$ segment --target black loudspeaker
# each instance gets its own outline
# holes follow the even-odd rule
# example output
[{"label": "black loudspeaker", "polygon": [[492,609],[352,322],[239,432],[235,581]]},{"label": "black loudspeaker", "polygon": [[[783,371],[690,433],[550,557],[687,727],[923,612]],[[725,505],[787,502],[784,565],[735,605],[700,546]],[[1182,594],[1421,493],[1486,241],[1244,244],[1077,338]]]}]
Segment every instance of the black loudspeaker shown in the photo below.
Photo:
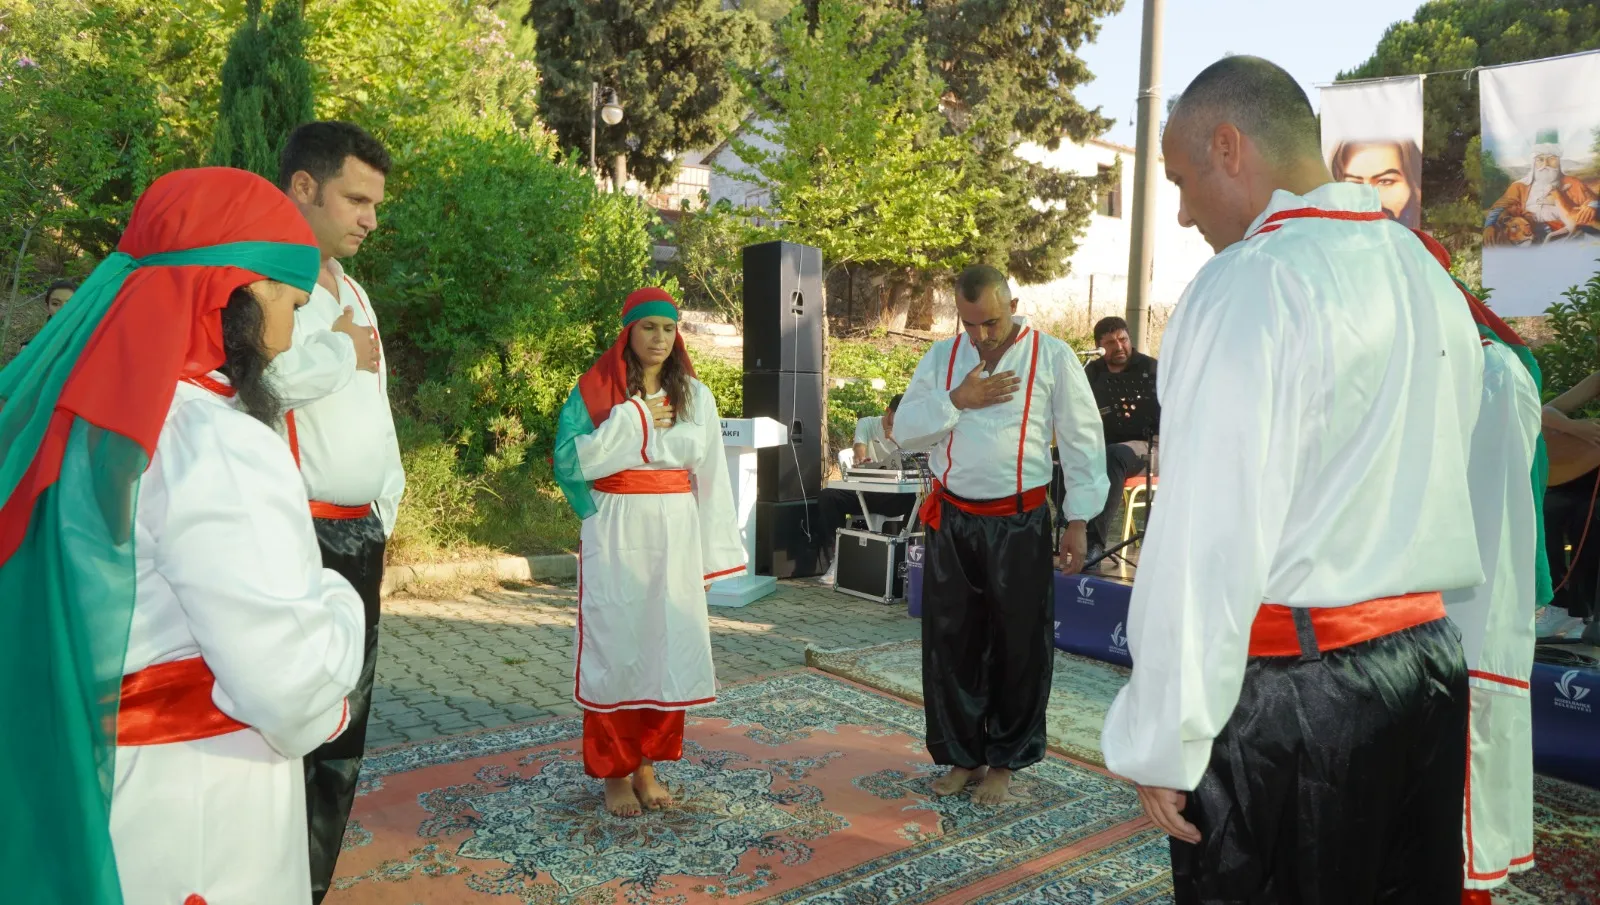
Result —
[{"label": "black loudspeaker", "polygon": [[755,574],[774,576],[781,579],[814,577],[824,573],[822,533],[817,499],[804,501],[780,502],[757,501],[756,508]]},{"label": "black loudspeaker", "polygon": [[770,242],[743,248],[744,287],[743,291],[744,371],[820,372],[823,367],[823,347],[826,330],[821,251],[817,248],[785,242]]},{"label": "black loudspeaker", "polygon": [[784,425],[788,429],[789,443],[758,450],[757,501],[785,502],[817,498],[821,490],[823,431],[823,376],[819,373],[795,372],[747,372],[743,378],[744,418],[768,417]]}]

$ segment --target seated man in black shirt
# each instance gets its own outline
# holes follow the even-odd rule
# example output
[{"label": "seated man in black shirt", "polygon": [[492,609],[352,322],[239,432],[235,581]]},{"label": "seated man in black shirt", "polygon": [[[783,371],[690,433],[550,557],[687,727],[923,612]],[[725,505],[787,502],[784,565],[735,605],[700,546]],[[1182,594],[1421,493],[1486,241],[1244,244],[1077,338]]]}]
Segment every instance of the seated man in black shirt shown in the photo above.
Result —
[{"label": "seated man in black shirt", "polygon": [[1160,409],[1156,391],[1157,359],[1133,350],[1125,321],[1119,317],[1107,317],[1094,324],[1094,339],[1104,354],[1085,365],[1086,375],[1101,413],[1107,446],[1106,465],[1110,484],[1107,503],[1100,516],[1091,522],[1091,559],[1099,553],[1092,548],[1097,541],[1101,548],[1114,545],[1121,537],[1124,486],[1127,479],[1145,472],[1147,458],[1154,455],[1153,444],[1159,432]]}]

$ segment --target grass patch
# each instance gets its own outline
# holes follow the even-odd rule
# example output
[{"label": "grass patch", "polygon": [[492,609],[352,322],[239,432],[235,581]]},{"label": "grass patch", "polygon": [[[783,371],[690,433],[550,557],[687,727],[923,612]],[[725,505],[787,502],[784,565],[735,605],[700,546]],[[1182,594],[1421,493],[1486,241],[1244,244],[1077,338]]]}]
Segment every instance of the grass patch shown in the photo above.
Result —
[{"label": "grass patch", "polygon": [[525,664],[528,661],[524,658],[508,657],[502,657],[502,664],[509,666],[517,666]]}]

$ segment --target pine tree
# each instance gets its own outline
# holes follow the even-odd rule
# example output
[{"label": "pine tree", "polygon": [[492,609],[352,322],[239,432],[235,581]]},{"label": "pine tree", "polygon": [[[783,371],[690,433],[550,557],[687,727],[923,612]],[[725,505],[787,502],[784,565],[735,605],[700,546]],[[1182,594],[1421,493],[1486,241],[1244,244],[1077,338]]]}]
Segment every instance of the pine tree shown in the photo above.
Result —
[{"label": "pine tree", "polygon": [[262,0],[248,0],[246,20],[235,34],[223,67],[219,115],[208,164],[246,169],[276,182],[279,152],[291,131],[314,118],[312,71],[303,51],[309,31],[302,16],[301,0],[276,0],[269,15],[263,15]]},{"label": "pine tree", "polygon": [[624,107],[624,118],[618,126],[598,126],[596,155],[602,169],[616,155],[626,155],[629,172],[652,188],[666,183],[674,173],[673,155],[713,146],[736,127],[743,111],[742,97],[730,74],[730,65],[754,67],[771,40],[771,28],[748,9],[725,9],[722,0],[653,0],[531,0],[524,21],[537,31],[537,57],[543,78],[539,109],[546,124],[557,133],[562,148],[579,150],[586,162],[591,130],[591,85],[614,89]]}]

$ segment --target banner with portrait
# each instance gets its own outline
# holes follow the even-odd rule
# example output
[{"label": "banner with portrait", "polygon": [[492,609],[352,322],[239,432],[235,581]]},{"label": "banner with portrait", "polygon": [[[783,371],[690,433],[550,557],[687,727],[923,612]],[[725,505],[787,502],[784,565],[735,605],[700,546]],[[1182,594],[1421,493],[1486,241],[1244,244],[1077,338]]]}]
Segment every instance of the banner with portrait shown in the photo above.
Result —
[{"label": "banner with portrait", "polygon": [[1600,95],[1600,51],[1482,70],[1479,75],[1482,128],[1483,210],[1483,279],[1490,306],[1502,316],[1542,315],[1571,286],[1584,284],[1600,267]]},{"label": "banner with portrait", "polygon": [[1323,155],[1335,180],[1369,185],[1377,189],[1384,211],[1409,228],[1420,228],[1422,207],[1423,79],[1420,75],[1323,87],[1320,96],[1321,139]]}]

